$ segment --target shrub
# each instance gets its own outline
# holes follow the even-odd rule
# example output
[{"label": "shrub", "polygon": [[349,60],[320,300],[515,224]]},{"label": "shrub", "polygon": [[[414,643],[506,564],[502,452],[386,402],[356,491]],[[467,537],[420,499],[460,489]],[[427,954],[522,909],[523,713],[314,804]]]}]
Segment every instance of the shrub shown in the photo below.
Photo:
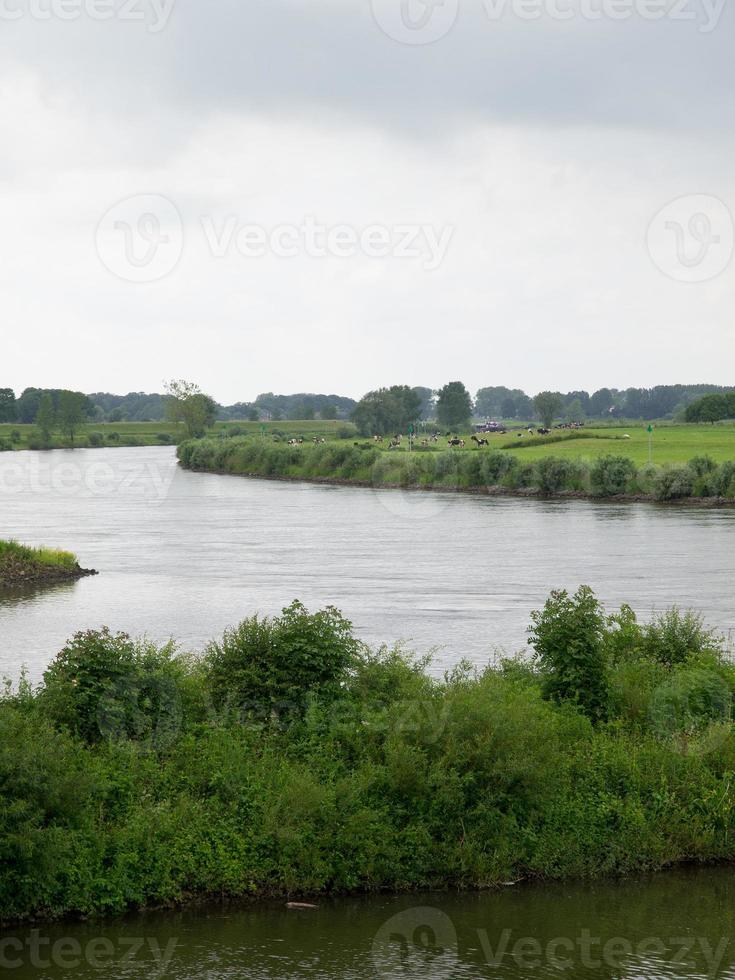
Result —
[{"label": "shrub", "polygon": [[600,497],[625,494],[629,492],[637,471],[634,462],[626,456],[600,456],[594,463],[591,470],[591,484],[593,492]]},{"label": "shrub", "polygon": [[649,723],[652,730],[660,736],[694,735],[714,722],[729,723],[732,718],[732,695],[725,681],[713,671],[695,668],[676,671],[654,691],[649,708]]},{"label": "shrub", "polygon": [[608,689],[603,642],[604,617],[599,603],[591,589],[583,585],[571,598],[566,591],[553,591],[543,610],[532,612],[529,642],[534,648],[536,660],[543,677],[543,694],[548,699],[559,701],[570,701],[579,705],[587,716],[594,720],[604,719],[607,711]]},{"label": "shrub", "polygon": [[691,611],[683,613],[676,607],[672,607],[644,627],[642,637],[642,650],[646,656],[668,667],[685,664],[690,658],[712,650],[718,650],[722,644],[712,631],[706,629],[700,616]]},{"label": "shrub", "polygon": [[89,446],[94,447],[101,447],[104,443],[104,437],[102,433],[97,432],[93,432],[88,435]]},{"label": "shrub", "polygon": [[688,467],[673,467],[664,470],[659,473],[655,481],[655,495],[658,500],[667,501],[678,499],[683,499],[691,497],[694,489],[695,477],[694,471]]},{"label": "shrub", "polygon": [[710,474],[717,469],[717,465],[714,460],[707,456],[693,457],[687,464],[688,468],[691,469],[696,476],[701,477]]},{"label": "shrub", "polygon": [[335,697],[358,655],[359,645],[353,637],[351,625],[337,610],[331,607],[311,615],[300,602],[295,602],[275,618],[250,617],[236,627],[226,631],[221,641],[210,644],[205,657],[207,679],[215,705],[220,708],[236,705],[241,711],[249,705],[268,712],[282,705],[302,709],[309,693],[326,699]]},{"label": "shrub", "polygon": [[540,459],[536,465],[536,477],[539,488],[543,493],[554,493],[569,488],[578,474],[578,469],[572,461],[551,456]]},{"label": "shrub", "polygon": [[135,641],[125,634],[113,634],[106,629],[77,633],[57,656],[44,674],[43,704],[54,723],[92,744],[104,740],[131,739],[150,742],[161,748],[177,734],[181,721],[177,682],[181,669],[173,659],[173,649],[170,645],[159,650],[151,644]]},{"label": "shrub", "polygon": [[514,468],[517,462],[515,458],[509,454],[498,451],[494,451],[482,456],[484,482],[488,485],[493,486],[501,484],[504,479]]}]

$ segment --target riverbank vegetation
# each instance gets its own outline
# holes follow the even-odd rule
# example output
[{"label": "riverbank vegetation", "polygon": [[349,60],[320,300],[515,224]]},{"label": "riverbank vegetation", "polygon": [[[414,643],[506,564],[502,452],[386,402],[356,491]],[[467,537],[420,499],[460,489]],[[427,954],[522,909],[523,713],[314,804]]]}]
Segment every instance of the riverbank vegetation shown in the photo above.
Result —
[{"label": "riverbank vegetation", "polygon": [[82,577],[93,573],[80,567],[77,557],[71,552],[48,548],[32,548],[13,541],[0,540],[0,587],[13,587],[26,584],[52,582]]},{"label": "riverbank vegetation", "polygon": [[[561,444],[552,436],[548,449],[539,438],[535,447],[543,452],[534,459],[531,441],[525,442],[523,452],[517,450],[521,443],[499,443],[504,449],[483,448],[479,450],[418,447],[411,452],[386,450],[371,441],[302,445],[245,438],[212,438],[185,442],[177,448],[181,465],[190,470],[272,478],[343,482],[370,486],[554,495],[567,494],[605,498],[615,496],[648,499],[662,502],[688,499],[735,502],[735,462],[716,463],[708,456],[696,456],[684,465],[637,465],[617,448],[626,442],[611,441],[609,434],[603,440],[608,452],[591,460],[557,454]],[[579,447],[581,433],[571,433],[565,441]]]},{"label": "riverbank vegetation", "polygon": [[246,619],[196,657],[104,630],[76,634],[55,658],[37,689],[24,681],[0,697],[0,852],[0,916],[4,919],[106,913],[208,897],[301,896],[388,889],[493,887],[508,881],[624,874],[685,862],[735,859],[735,738],[731,721],[735,671],[724,642],[708,632],[696,616],[674,610],[641,625],[627,606],[609,616],[586,587],[574,595],[553,593],[530,627],[531,655],[501,660],[481,671],[461,663],[441,679],[401,648],[370,650],[355,639],[351,626],[334,608],[311,614],[296,602],[275,619]]}]

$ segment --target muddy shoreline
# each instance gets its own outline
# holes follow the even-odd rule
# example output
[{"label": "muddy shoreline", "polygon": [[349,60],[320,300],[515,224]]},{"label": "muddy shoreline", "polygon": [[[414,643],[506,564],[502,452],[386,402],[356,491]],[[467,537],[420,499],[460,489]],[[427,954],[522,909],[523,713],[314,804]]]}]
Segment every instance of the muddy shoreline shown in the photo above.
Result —
[{"label": "muddy shoreline", "polygon": [[13,558],[0,562],[0,588],[14,588],[26,585],[40,585],[74,581],[99,574],[96,570],[82,568],[78,565],[71,568],[24,561]]}]

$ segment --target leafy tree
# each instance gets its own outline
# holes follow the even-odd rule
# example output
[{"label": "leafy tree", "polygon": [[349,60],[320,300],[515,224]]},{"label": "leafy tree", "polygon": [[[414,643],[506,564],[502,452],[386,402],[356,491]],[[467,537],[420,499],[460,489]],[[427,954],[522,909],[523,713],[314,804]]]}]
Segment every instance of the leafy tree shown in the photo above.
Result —
[{"label": "leafy tree", "polygon": [[249,421],[254,422],[258,422],[260,419],[260,413],[256,408],[252,408],[248,410],[247,417]]},{"label": "leafy tree", "polygon": [[337,419],[337,408],[335,404],[330,403],[323,406],[320,412],[321,419],[333,421]]},{"label": "leafy tree", "polygon": [[561,413],[563,406],[563,398],[560,393],[545,391],[536,395],[533,401],[535,410],[545,428],[552,428],[555,419]]},{"label": "leafy tree", "polygon": [[459,381],[447,383],[438,393],[437,404],[437,419],[442,426],[458,429],[467,425],[471,417],[473,406],[471,397],[465,386]]},{"label": "leafy tree", "polygon": [[566,418],[568,422],[575,423],[579,423],[585,421],[586,415],[581,398],[575,398],[566,406]]},{"label": "leafy tree", "polygon": [[352,412],[352,418],[361,434],[366,436],[396,432],[405,432],[409,424],[417,420],[421,407],[421,400],[416,391],[408,386],[401,385],[370,392],[364,396]]},{"label": "leafy tree", "polygon": [[615,397],[613,393],[610,389],[604,388],[595,392],[590,398],[589,411],[590,416],[599,418],[606,417],[610,414],[610,409],[615,405]]},{"label": "leafy tree", "polygon": [[85,395],[77,392],[63,390],[59,393],[57,419],[60,429],[73,448],[78,430],[86,420],[86,412],[87,400]]},{"label": "leafy tree", "polygon": [[37,413],[35,419],[35,423],[38,429],[42,439],[46,445],[50,442],[53,430],[56,424],[56,414],[50,392],[44,392],[41,397]]},{"label": "leafy tree", "polygon": [[425,420],[431,418],[434,412],[435,406],[435,400],[434,391],[430,388],[418,386],[412,389],[421,401],[416,418]]},{"label": "leafy tree", "polygon": [[9,388],[0,389],[0,422],[11,423],[17,421],[17,411],[15,394],[13,390]]},{"label": "leafy tree", "polygon": [[608,698],[608,685],[604,646],[605,617],[597,598],[589,587],[582,585],[573,597],[566,591],[553,591],[543,610],[532,612],[529,643],[535,649],[535,658],[542,674],[544,695],[547,699],[561,702],[568,701],[578,704],[587,716],[594,720],[603,720],[607,714]]},{"label": "leafy tree", "polygon": [[183,380],[173,380],[165,386],[168,397],[167,406],[167,417],[172,423],[184,425],[188,438],[195,438],[204,435],[207,429],[213,425],[216,419],[216,405],[212,398],[202,392],[197,384]]}]

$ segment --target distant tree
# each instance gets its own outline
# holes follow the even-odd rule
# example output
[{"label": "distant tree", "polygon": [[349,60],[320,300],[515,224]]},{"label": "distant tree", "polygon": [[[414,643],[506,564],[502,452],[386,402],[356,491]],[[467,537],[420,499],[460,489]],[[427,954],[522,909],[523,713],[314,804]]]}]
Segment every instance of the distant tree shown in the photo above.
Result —
[{"label": "distant tree", "polygon": [[0,389],[0,422],[11,423],[17,421],[17,411],[15,393],[11,388]]},{"label": "distant tree", "polygon": [[615,397],[612,391],[607,388],[602,388],[597,391],[591,396],[588,414],[592,417],[598,417],[596,418],[607,417],[610,413],[610,409],[614,407],[615,403]]},{"label": "distant tree", "polygon": [[542,423],[545,428],[552,428],[555,419],[561,413],[563,406],[563,398],[560,393],[545,391],[536,395],[533,401],[535,410]]},{"label": "distant tree", "polygon": [[354,407],[351,416],[361,434],[365,436],[379,434],[406,432],[408,425],[418,420],[422,401],[416,391],[407,386],[393,386],[370,392]]},{"label": "distant tree", "polygon": [[86,396],[78,392],[63,390],[59,393],[57,419],[59,427],[73,448],[77,433],[86,420],[86,413],[87,401]]},{"label": "distant tree", "polygon": [[321,420],[326,420],[333,421],[337,419],[337,406],[331,403],[328,403],[322,407],[320,414]]},{"label": "distant tree", "polygon": [[426,420],[433,416],[435,408],[435,396],[433,390],[430,388],[417,386],[413,388],[413,392],[417,395],[420,400],[420,406],[417,414],[417,418]]},{"label": "distant tree", "polygon": [[174,380],[165,385],[165,389],[168,396],[167,405],[167,417],[173,424],[184,424],[188,438],[195,438],[203,435],[214,423],[216,419],[216,405],[212,398],[202,392],[197,384],[183,380]]},{"label": "distant tree", "polygon": [[507,419],[513,419],[517,417],[516,412],[516,403],[515,399],[511,394],[502,400],[500,413],[501,417]]},{"label": "distant tree", "polygon": [[254,422],[258,422],[260,419],[260,414],[257,408],[252,408],[248,410],[248,414],[247,416],[249,421]]},{"label": "distant tree", "polygon": [[585,410],[584,410],[582,402],[579,398],[575,398],[572,402],[567,405],[565,414],[568,422],[577,423],[583,422],[586,418]]},{"label": "distant tree", "polygon": [[56,414],[51,394],[50,392],[44,392],[40,398],[38,410],[35,419],[35,423],[39,431],[42,440],[46,445],[50,442],[53,431],[56,425]]},{"label": "distant tree", "polygon": [[437,405],[437,419],[442,426],[458,429],[466,425],[470,420],[473,408],[471,396],[462,382],[449,382],[438,392]]}]

